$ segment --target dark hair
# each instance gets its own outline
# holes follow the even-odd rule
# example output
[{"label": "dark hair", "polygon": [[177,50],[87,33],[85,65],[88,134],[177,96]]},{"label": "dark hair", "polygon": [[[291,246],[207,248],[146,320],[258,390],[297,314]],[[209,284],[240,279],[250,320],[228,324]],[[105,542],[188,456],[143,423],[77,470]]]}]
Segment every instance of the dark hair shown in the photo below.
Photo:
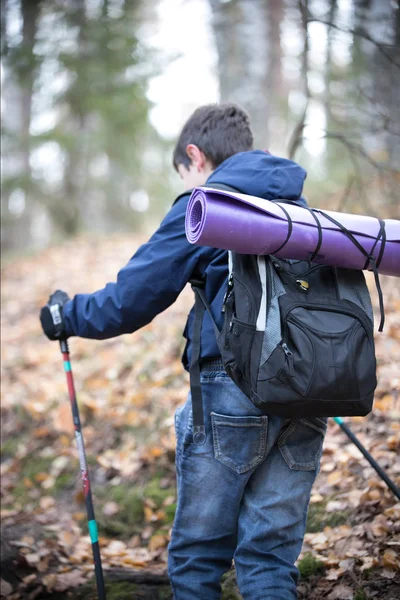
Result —
[{"label": "dark hair", "polygon": [[215,168],[230,156],[239,152],[251,150],[253,146],[253,135],[251,130],[249,116],[242,108],[235,104],[227,103],[225,104],[211,104],[200,107],[195,111],[185,124],[178,139],[173,154],[173,164],[176,170],[179,164],[183,164],[188,168],[191,162],[186,152],[187,145],[194,144],[202,151]]}]

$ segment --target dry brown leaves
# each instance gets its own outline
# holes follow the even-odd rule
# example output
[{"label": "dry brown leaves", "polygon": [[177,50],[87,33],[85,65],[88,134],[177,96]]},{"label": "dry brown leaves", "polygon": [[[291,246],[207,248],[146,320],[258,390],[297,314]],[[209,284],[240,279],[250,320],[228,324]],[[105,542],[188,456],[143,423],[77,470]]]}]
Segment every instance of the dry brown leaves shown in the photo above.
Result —
[{"label": "dry brown leaves", "polygon": [[[19,551],[19,558],[31,571],[16,589],[10,589],[9,581],[1,580],[1,595],[16,599],[39,585],[51,592],[79,585],[93,574],[90,539],[87,534],[80,492],[79,469],[65,379],[58,345],[48,342],[41,332],[38,315],[50,292],[58,288],[74,293],[92,291],[115,279],[117,271],[131,256],[141,240],[128,235],[105,239],[85,236],[28,258],[14,261],[3,268],[2,305],[2,400],[3,444],[16,438],[12,451],[5,453],[1,465],[2,523],[4,527],[25,526],[24,534],[11,541]],[[76,339],[70,341],[71,357],[83,425],[86,449],[91,461],[92,482],[105,487],[127,482],[133,486],[153,468],[173,473],[174,449],[173,415],[175,408],[186,399],[188,378],[181,368],[180,357],[183,346],[181,332],[192,301],[191,291],[185,290],[175,305],[140,332],[104,342]],[[327,500],[326,513],[350,510],[353,522],[306,535],[303,552],[310,551],[327,566],[326,578],[339,585],[343,573],[378,568],[381,577],[390,579],[399,567],[400,531],[400,507],[389,490],[335,423],[330,422],[321,469],[310,500],[313,504]],[[379,382],[373,414],[366,418],[347,420],[355,433],[395,481],[400,484],[400,366],[400,287],[398,278],[382,278],[386,310],[385,333],[376,335]],[[126,541],[100,537],[104,568],[165,568],[169,531],[157,529],[167,509],[176,499],[171,497],[160,507],[145,498],[143,529]],[[57,485],[72,467],[77,470],[72,494],[57,494]],[[21,466],[32,456],[43,462],[43,468],[27,474]],[[110,499],[102,508],[104,516],[118,515],[119,504]],[[348,591],[340,589],[331,598],[347,597]],[[27,501],[21,502],[21,488]]]}]

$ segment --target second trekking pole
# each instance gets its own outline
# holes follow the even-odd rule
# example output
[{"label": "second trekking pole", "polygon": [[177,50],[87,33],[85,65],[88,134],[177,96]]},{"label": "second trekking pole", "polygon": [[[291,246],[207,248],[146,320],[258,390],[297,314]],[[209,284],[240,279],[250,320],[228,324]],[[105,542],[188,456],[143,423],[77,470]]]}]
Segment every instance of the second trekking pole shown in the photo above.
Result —
[{"label": "second trekking pole", "polygon": [[334,417],[334,421],[337,423],[350,439],[356,446],[364,456],[393,493],[400,501],[400,490],[375,460],[345,423],[341,417]]},{"label": "second trekking pole", "polygon": [[72,372],[70,360],[68,344],[66,340],[60,340],[60,348],[63,355],[64,363],[64,369],[66,373],[68,388],[72,411],[73,421],[78,452],[82,479],[85,502],[88,520],[89,533],[91,541],[93,554],[98,597],[99,600],[106,600],[106,596],[105,591],[98,536],[97,524],[95,518],[89,476],[85,450],[81,427],[79,412],[76,397]]}]

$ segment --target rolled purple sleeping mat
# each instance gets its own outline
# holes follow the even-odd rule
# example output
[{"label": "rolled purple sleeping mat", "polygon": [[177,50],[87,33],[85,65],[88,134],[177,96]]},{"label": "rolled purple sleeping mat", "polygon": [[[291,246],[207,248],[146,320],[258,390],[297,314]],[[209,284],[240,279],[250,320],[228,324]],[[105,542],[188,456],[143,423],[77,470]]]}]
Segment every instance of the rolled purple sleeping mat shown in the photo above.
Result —
[{"label": "rolled purple sleeping mat", "polygon": [[317,263],[359,270],[372,267],[366,256],[372,255],[376,259],[379,273],[387,275],[400,276],[400,221],[392,219],[380,220],[373,217],[304,208],[295,204],[274,202],[248,195],[203,187],[194,189],[188,203],[185,224],[187,238],[190,243],[229,250],[244,254],[268,255],[275,254],[279,257],[303,260],[313,259]]}]

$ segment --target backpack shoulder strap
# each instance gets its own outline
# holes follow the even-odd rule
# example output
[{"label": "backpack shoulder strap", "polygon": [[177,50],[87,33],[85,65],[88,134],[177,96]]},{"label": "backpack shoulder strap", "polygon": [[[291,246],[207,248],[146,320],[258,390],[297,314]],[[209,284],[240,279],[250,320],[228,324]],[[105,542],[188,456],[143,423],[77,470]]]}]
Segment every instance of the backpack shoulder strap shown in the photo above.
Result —
[{"label": "backpack shoulder strap", "polygon": [[187,190],[184,192],[178,195],[175,199],[172,206],[173,206],[183,197],[189,195],[193,192],[194,188]]},{"label": "backpack shoulder strap", "polygon": [[246,193],[236,187],[222,183],[214,182],[216,183],[211,183],[206,185],[205,187],[220,190],[235,192],[240,193]]},{"label": "backpack shoulder strap", "polygon": [[205,443],[206,439],[200,378],[200,371],[201,329],[205,310],[205,306],[201,299],[200,290],[204,293],[204,280],[197,280],[195,284],[193,279],[191,282],[193,291],[195,292],[195,310],[193,331],[192,338],[192,353],[190,367],[190,387],[192,402],[193,424],[193,440],[196,445],[201,445]]},{"label": "backpack shoulder strap", "polygon": [[[210,184],[206,184],[208,185],[206,187],[214,189],[218,189],[228,191],[236,192],[240,193],[244,193],[239,189],[235,187],[226,184],[220,183],[214,183]],[[187,190],[176,197],[173,203],[174,206],[182,197],[189,195],[193,192],[195,188],[190,188],[192,189]]]},{"label": "backpack shoulder strap", "polygon": [[192,353],[190,367],[190,386],[192,401],[193,425],[193,440],[196,445],[201,445],[205,443],[206,439],[202,398],[200,379],[200,363],[201,341],[201,330],[205,311],[207,310],[212,322],[217,340],[220,333],[212,314],[210,306],[206,297],[204,289],[205,285],[205,278],[193,277],[190,281],[192,288],[195,294],[194,321],[192,340]]},{"label": "backpack shoulder strap", "polygon": [[[208,301],[205,292],[205,278],[200,274],[194,273],[189,281],[195,294],[194,321],[192,339],[192,355],[190,365],[190,386],[192,401],[193,425],[193,440],[196,445],[201,445],[205,443],[206,439],[200,377],[201,332],[204,314],[207,310],[211,320],[217,340],[220,334],[220,332],[216,324]],[[215,189],[240,192],[240,190],[222,183],[214,183],[206,186]],[[178,201],[181,197],[187,194],[194,190],[190,190],[177,197],[174,203]]]}]

